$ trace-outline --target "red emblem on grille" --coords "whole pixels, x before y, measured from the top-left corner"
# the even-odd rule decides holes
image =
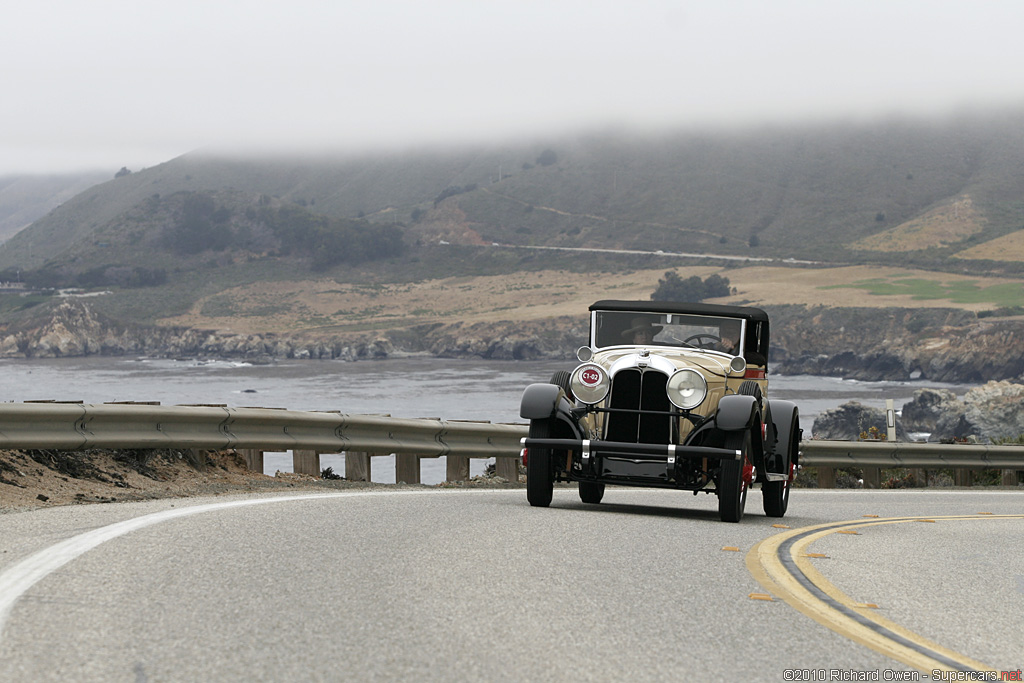
[[[602,379],[600,371],[595,368],[586,368],[581,372],[580,376],[582,383],[588,386],[596,386]]]

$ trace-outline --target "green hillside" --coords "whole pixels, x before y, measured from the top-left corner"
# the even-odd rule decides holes
[[[229,160],[194,153],[99,185],[70,200],[8,242],[0,252],[0,267],[36,268],[92,240],[128,213],[143,211],[148,200],[185,191],[236,192],[292,203],[324,216],[406,225],[414,242],[450,241],[445,234],[464,242],[656,249],[862,262],[912,262],[924,265],[1024,229],[1024,112],[927,124],[907,121],[862,125],[751,129],[742,133],[690,133],[645,137],[608,134],[516,147],[432,151],[353,158]],[[975,224],[960,241],[893,255],[869,240],[965,197],[970,199]]]

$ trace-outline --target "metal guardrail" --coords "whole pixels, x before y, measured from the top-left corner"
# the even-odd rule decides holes
[[[346,457],[346,476],[369,478],[369,456],[397,454],[399,481],[419,482],[418,457],[449,457],[449,479],[468,477],[468,458],[497,458],[499,475],[515,478],[521,438],[528,433],[525,425],[434,419],[393,418],[388,416],[217,406],[163,406],[151,404],[93,404],[40,402],[0,404],[0,448],[82,450],[91,448],[132,449],[168,448],[248,451],[250,467],[262,470],[262,451],[292,451],[297,472],[319,475],[319,454],[344,453],[357,456],[351,469]],[[809,440],[801,443],[802,464],[817,467],[1024,469],[1024,447],[890,442],[850,442]]]
[[[846,467],[917,468],[948,468],[987,469],[991,468],[1024,469],[1024,446],[1000,446],[988,445],[874,441],[839,441],[809,440],[801,443],[802,464],[809,466]]]
[[[448,456],[487,457],[518,455],[523,426],[430,419],[393,418],[384,416],[253,408],[230,408],[223,406],[164,406],[145,404],[108,404],[16,403],[0,405],[0,448],[46,448],[72,450],[95,448],[184,448],[209,449],[316,450],[327,454],[353,451],[414,454],[429,457]]]

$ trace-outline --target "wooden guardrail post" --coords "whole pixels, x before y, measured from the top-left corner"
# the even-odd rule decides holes
[[[292,451],[293,457],[293,471],[298,474],[304,474],[313,476],[318,478],[321,476],[319,452],[314,450],[296,449]]]
[[[881,489],[881,468],[875,467],[865,467],[862,471],[863,487],[867,489]]]
[[[817,469],[817,482],[818,488],[835,488],[836,472],[834,468],[828,467],[819,467]]]
[[[369,453],[364,452],[346,451],[345,456],[345,478],[349,481],[371,482],[371,458]]]
[[[495,465],[495,474],[511,482],[518,482],[518,474],[519,457],[497,457]]]
[[[1018,480],[1017,471],[1010,469],[1003,469],[1001,473],[1001,485],[1006,486],[1017,486]]]
[[[420,472],[420,456],[407,454],[396,454],[396,483],[415,484],[421,483]]]
[[[264,473],[264,451],[257,449],[237,449],[237,453],[245,460],[248,470],[257,472]]]
[[[470,471],[470,459],[466,457],[446,455],[446,481],[450,482],[465,481],[469,479]]]
[[[914,486],[919,487],[928,487],[928,477],[927,470],[922,468],[911,468],[910,471],[914,480]]]
[[[957,486],[969,487],[973,485],[973,473],[971,470],[958,468],[954,470],[954,484]]]

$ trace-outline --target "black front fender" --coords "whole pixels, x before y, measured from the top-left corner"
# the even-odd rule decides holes
[[[725,396],[720,399],[716,416],[716,426],[723,431],[737,431],[752,428],[758,417],[759,404],[754,396],[734,394]]]
[[[566,398],[563,390],[557,385],[546,383],[536,383],[528,386],[525,390],[521,400],[520,417],[526,419],[545,419],[554,417],[560,412],[567,414],[571,411],[571,405]]]

